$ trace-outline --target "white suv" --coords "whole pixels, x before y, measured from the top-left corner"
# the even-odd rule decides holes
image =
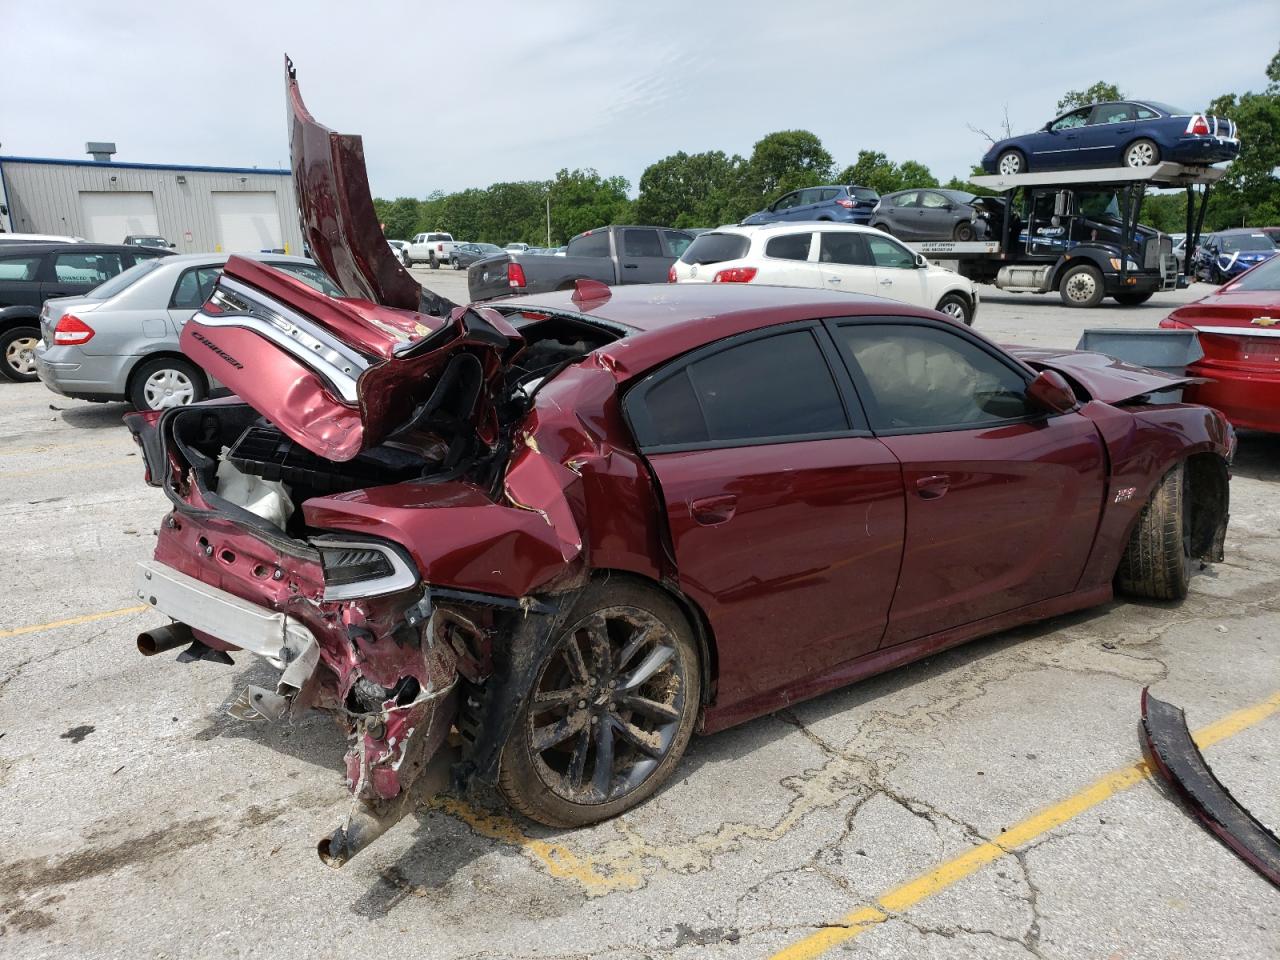
[[[980,300],[976,285],[953,271],[935,266],[883,231],[860,225],[829,223],[776,223],[761,225],[724,226],[698,235],[668,272],[670,282],[736,282],[839,290],[859,294],[875,295],[938,311],[971,326]]]

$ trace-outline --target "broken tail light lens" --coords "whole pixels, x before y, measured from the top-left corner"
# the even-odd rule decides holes
[[[1210,134],[1210,128],[1206,117],[1202,115],[1195,115],[1190,121],[1186,130],[1186,134],[1206,136]]]
[[[60,345],[81,345],[86,343],[94,337],[95,331],[79,318],[72,314],[65,314],[59,321],[54,332],[54,343]]]
[[[320,538],[310,541],[319,550],[325,581],[324,600],[343,600],[381,595],[406,589],[415,585],[418,579],[415,569],[405,557],[391,545],[374,541]]]
[[[526,277],[522,266],[513,260],[508,264],[508,283],[511,288],[522,287],[526,285]]]
[[[713,279],[713,283],[750,283],[758,273],[758,268],[750,267],[736,267],[721,270],[716,273]]]

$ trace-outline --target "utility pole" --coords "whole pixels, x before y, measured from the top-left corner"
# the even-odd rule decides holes
[[[546,247],[551,248],[551,225],[550,204],[549,191],[546,198]]]

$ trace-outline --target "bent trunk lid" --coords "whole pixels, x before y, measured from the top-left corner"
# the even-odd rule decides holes
[[[208,303],[184,326],[179,343],[184,353],[302,446],[328,460],[347,461],[396,432],[411,427],[430,432],[446,421],[454,432],[469,425],[482,440],[492,443],[496,430],[491,387],[500,376],[508,356],[520,345],[520,335],[494,311],[455,308],[447,319],[363,301],[331,298],[287,274],[255,261],[231,257]]]

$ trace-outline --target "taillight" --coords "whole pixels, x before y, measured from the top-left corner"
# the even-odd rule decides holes
[[[1164,329],[1194,329],[1191,325],[1182,322],[1171,316],[1161,320],[1159,326]]]
[[[1201,115],[1195,115],[1190,121],[1185,133],[1192,135],[1201,135],[1206,136],[1210,134],[1210,127],[1205,116]]]
[[[61,345],[78,345],[86,343],[94,337],[95,331],[80,319],[72,314],[65,314],[59,321],[54,332],[54,343]]]
[[[677,273],[674,264],[669,267],[667,278],[667,283],[677,283]]]
[[[437,244],[437,251],[439,252],[443,252],[443,244],[442,242]]]
[[[513,288],[525,286],[527,281],[524,270],[520,264],[513,260],[508,265],[507,273],[509,286]]]
[[[856,204],[854,200],[846,198],[841,198],[836,200],[837,204],[845,208],[852,208],[856,206]]]
[[[758,272],[758,268],[750,267],[735,267],[718,271],[713,279],[712,283],[747,283],[752,281]]]

